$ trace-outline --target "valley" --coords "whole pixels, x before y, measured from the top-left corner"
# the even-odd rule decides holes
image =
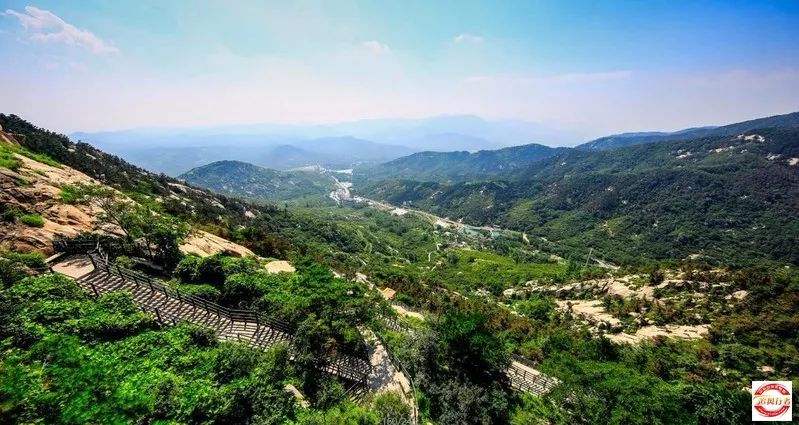
[[[540,198],[501,208],[497,200],[567,183],[577,175],[556,167],[615,169],[650,153],[654,164],[668,155],[688,166],[725,174],[715,155],[725,155],[737,165],[730,170],[769,181],[779,175],[790,193],[794,176],[790,159],[797,155],[794,130],[760,130],[750,135],[629,146],[613,156],[563,151],[524,164],[537,174],[533,183],[515,167],[502,171],[503,181],[445,181],[370,180],[368,168],[330,170],[320,167],[281,172],[234,162],[218,162],[185,174],[185,181],[146,172],[84,144],[76,144],[13,117],[3,116],[4,153],[15,162],[3,170],[4,246],[13,251],[37,250],[50,253],[53,239],[98,240],[108,248],[114,267],[130,267],[164,280],[165,291],[195,296],[226,308],[246,308],[288,324],[296,334],[289,347],[265,345],[266,356],[289,356],[292,365],[273,390],[297,400],[275,411],[293,419],[328,414],[333,409],[355,415],[392,397],[394,408],[430,422],[443,413],[459,414],[444,402],[451,395],[441,386],[454,385],[483,395],[470,399],[484,419],[496,414],[500,423],[534,409],[550,419],[565,414],[559,405],[575,400],[610,399],[621,387],[606,388],[596,372],[635,384],[624,393],[640,407],[656,391],[675,391],[708,407],[716,402],[692,391],[722,391],[725,400],[741,400],[740,387],[749,376],[794,376],[796,352],[780,342],[783,327],[793,319],[797,279],[792,265],[764,255],[761,267],[749,267],[699,254],[658,258],[640,252],[631,262],[627,249],[563,237],[547,220],[525,221],[518,214],[522,205],[535,207]],[[345,352],[374,368],[365,387],[314,372],[332,367],[328,361]],[[627,198],[629,176],[610,182],[622,171],[613,171],[587,186]],[[175,320],[154,331],[178,336],[195,319],[176,313]],[[604,223],[639,219],[640,205],[621,216],[592,210]],[[792,198],[770,196],[781,188],[767,188],[772,206],[761,218],[790,207]],[[775,303],[778,322],[761,321],[765,306]],[[56,278],[45,275],[13,285],[38,285]],[[611,242],[625,234],[618,222],[615,231],[601,234]],[[41,215],[42,227],[23,221],[25,215]],[[743,329],[758,325],[760,338],[753,341]],[[551,193],[565,201],[577,194],[559,189]],[[493,409],[487,401],[508,403],[510,410]],[[711,180],[692,180],[699,192]],[[606,412],[621,412],[618,405],[608,401]],[[144,330],[129,330],[130,344]],[[218,350],[240,350],[226,341]],[[97,300],[117,296],[111,288]],[[685,418],[698,418],[701,414],[689,409]],[[25,308],[43,309],[31,299]],[[645,174],[649,165],[636,166]],[[71,221],[80,213],[86,220]],[[785,239],[797,236],[788,229]],[[201,348],[189,345],[190,354]]]
[[[765,421],[799,423],[795,392],[799,387],[799,14],[798,0],[663,2],[570,0],[451,1],[106,1],[76,2],[7,0],[0,11],[0,185],[0,425],[740,425]]]

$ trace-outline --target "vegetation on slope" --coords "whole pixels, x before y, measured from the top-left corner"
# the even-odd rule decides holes
[[[567,149],[555,148],[537,144],[529,144],[494,150],[483,150],[471,153],[465,151],[455,152],[421,152],[397,159],[369,168],[360,168],[356,169],[355,179],[376,181],[388,178],[403,179],[414,179],[422,181],[461,181],[473,179],[483,179],[501,175],[517,170],[526,168],[530,164],[550,157]]]
[[[36,262],[24,256],[3,254],[0,266],[5,287],[0,294],[0,342],[4,355],[0,377],[0,414],[3,421],[60,423],[147,421],[265,423],[378,423],[380,416],[341,400],[342,388],[311,368],[333,344],[358,350],[357,324],[366,323],[378,329],[410,372],[418,389],[422,418],[435,423],[558,423],[743,423],[749,416],[749,395],[740,388],[759,378],[796,380],[796,304],[799,282],[793,269],[742,270],[732,282],[730,290],[750,290],[742,303],[727,302],[724,309],[712,311],[710,339],[687,341],[659,338],[636,345],[618,345],[588,329],[573,314],[557,309],[551,296],[540,294],[512,298],[509,306],[497,303],[504,288],[524,286],[527,280],[554,284],[608,273],[549,256],[560,245],[537,238],[473,237],[434,228],[428,219],[414,214],[398,216],[364,207],[320,207],[298,211],[260,207],[186,186],[178,190],[174,180],[130,168],[126,163],[81,165],[58,136],[27,129],[47,149],[92,172],[106,168],[114,178],[99,176],[155,211],[243,242],[260,254],[292,258],[299,271],[296,275],[267,275],[254,260],[184,257],[174,270],[174,286],[192,288],[227,305],[257,308],[298,325],[299,362],[287,365],[279,349],[264,355],[233,345],[215,343],[208,333],[186,325],[160,330],[122,294],[109,294],[96,301],[87,298],[73,283],[51,275],[26,278]],[[642,174],[664,160],[684,165],[691,173],[711,176],[724,168],[707,153],[669,159],[670,149],[664,154],[644,148],[621,163],[577,161],[569,176],[559,176],[549,167],[525,171],[563,180],[579,177],[587,166],[598,167],[612,179],[620,178],[632,164]],[[376,318],[391,312],[364,284],[336,280],[328,269],[301,258],[308,256],[349,275],[366,270],[371,281],[398,289],[397,298],[428,313],[424,322],[407,320],[414,332],[382,331]],[[510,391],[501,373],[511,352],[536,360],[538,369],[558,378],[562,384],[540,399]],[[468,185],[457,185],[467,196],[460,205],[474,209],[505,188],[519,194],[556,189],[510,180],[480,194]],[[295,407],[281,385],[290,382],[301,388],[314,405],[308,410]],[[780,137],[768,138],[766,143],[737,141],[756,157],[766,154],[757,150]],[[729,150],[726,165],[745,173],[747,161],[738,164]],[[576,184],[564,194],[592,198]],[[101,157],[102,153],[83,146],[81,153]],[[783,155],[795,155],[791,143],[784,144]],[[171,195],[183,196],[185,205],[168,201]],[[577,208],[577,200],[568,200],[562,208]],[[74,199],[79,194],[68,189],[62,196]],[[790,167],[763,159],[768,167]],[[765,191],[779,205],[788,202]],[[608,181],[600,180],[592,188],[604,188]],[[651,160],[642,161],[645,153],[654,153]]]
[[[293,199],[311,195],[326,195],[332,190],[335,181],[331,176],[315,172],[305,171],[279,171],[256,166],[248,163],[236,161],[218,161],[210,164],[195,168],[178,177],[192,184],[210,189],[218,193],[249,199],[273,201]]]
[[[700,137],[725,136],[732,136],[758,129],[782,127],[799,127],[799,112],[751,120],[719,127],[712,126],[708,127],[690,128],[675,132],[659,132],[627,133],[602,137],[577,146],[576,149],[595,151],[609,150],[634,145],[652,143],[669,140],[682,139],[688,139]]]
[[[757,130],[742,137],[723,136],[643,145],[603,152],[569,151],[533,164],[525,170],[508,175],[507,179],[451,184],[402,180],[387,180],[365,189],[366,195],[398,204],[406,203],[445,216],[461,218],[470,223],[500,225],[559,242],[571,248],[566,254],[585,256],[591,247],[599,254],[620,263],[635,263],[647,258],[682,258],[695,253],[728,263],[754,263],[765,259],[798,264],[799,224],[794,218],[799,208],[799,169],[793,159],[799,157],[799,130],[791,128]]]

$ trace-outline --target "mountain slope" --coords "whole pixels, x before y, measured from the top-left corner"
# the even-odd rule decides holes
[[[335,181],[331,176],[315,172],[297,171],[280,171],[269,169],[238,161],[219,161],[190,170],[178,177],[196,185],[210,189],[218,193],[241,196],[248,198],[259,198],[271,200],[280,200],[296,198],[311,195],[325,195],[333,188]]]
[[[82,142],[73,142],[65,136],[36,126],[15,115],[0,114],[0,126],[4,131],[2,139],[11,138],[15,144],[10,149],[25,149],[28,156],[38,161],[71,168],[104,185],[115,189],[143,205],[188,224],[194,229],[191,236],[200,236],[202,240],[188,251],[200,254],[209,254],[220,250],[237,251],[224,245],[228,241],[240,244],[243,248],[263,257],[286,258],[307,254],[340,272],[351,275],[365,267],[359,254],[365,249],[366,244],[359,231],[317,216],[292,209],[280,208],[262,202],[254,203],[212,192],[165,175],[152,173]],[[21,213],[38,213],[44,220],[42,229],[49,229],[47,220],[62,223],[45,209],[60,202],[60,192],[65,182],[55,182],[41,190],[35,188],[37,172],[31,171],[20,178],[9,171],[9,177],[2,182],[2,193],[24,198],[26,206]],[[8,156],[5,149],[0,149],[0,174],[19,166],[15,152]],[[54,232],[49,232],[24,246],[47,250]],[[11,236],[16,228],[6,227],[0,221],[0,236]],[[78,215],[63,215],[66,225],[77,226]],[[37,202],[38,197],[47,197],[41,202]],[[6,206],[0,203],[0,213]],[[4,203],[12,199],[0,199]],[[12,217],[16,221],[21,221],[19,217]]]
[[[484,178],[501,175],[525,168],[533,163],[550,157],[560,152],[564,152],[567,148],[554,148],[537,144],[530,144],[494,150],[487,150],[471,153],[463,151],[459,152],[421,152],[369,168],[358,169],[355,178],[364,183],[368,181],[374,182],[387,178],[412,179],[423,181],[461,181]]]
[[[33,154],[26,150],[14,149],[15,164],[11,167],[0,166],[0,212],[4,213],[0,224],[0,247],[27,250],[35,249],[47,253],[52,253],[52,240],[57,237],[70,237],[85,232],[101,231],[105,233],[118,233],[119,229],[110,228],[103,225],[98,218],[99,211],[97,207],[63,202],[59,195],[66,186],[83,185],[102,185],[100,181],[64,164],[60,164],[45,156]],[[242,246],[196,228],[186,238],[180,247],[183,252],[205,256],[221,252],[243,255],[253,255],[252,251]],[[0,152],[8,152],[10,147],[20,147],[14,136],[0,131]],[[13,215],[23,214],[40,217],[41,225],[32,225],[21,220],[15,220]],[[170,195],[183,202],[192,202],[184,193]]]
[[[498,224],[567,244],[584,256],[591,247],[618,262],[632,262],[641,258],[683,258],[692,254],[702,254],[726,261],[752,262],[767,259],[798,264],[799,224],[795,217],[799,211],[799,128],[764,129],[742,135],[706,137],[634,146],[608,151],[567,150],[495,179],[451,184],[393,179],[363,189],[368,196],[399,204],[405,203],[475,224]]]
[[[799,112],[792,113],[745,121],[719,127],[707,127],[691,128],[673,132],[660,132],[626,133],[599,138],[577,146],[576,149],[595,151],[609,150],[627,146],[657,142],[667,140],[687,139],[700,137],[725,136],[739,134],[756,129],[780,127],[799,127]]]

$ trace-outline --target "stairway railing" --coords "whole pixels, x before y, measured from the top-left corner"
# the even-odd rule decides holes
[[[185,293],[145,274],[113,264],[109,264],[108,258],[99,241],[73,241],[58,239],[53,241],[54,249],[61,252],[75,253],[80,252],[87,253],[96,271],[103,272],[148,289],[152,292],[158,292],[168,297],[215,314],[220,318],[224,317],[232,322],[243,322],[247,325],[255,325],[256,329],[255,333],[257,337],[260,328],[268,328],[283,333],[290,345],[297,328],[291,324],[263,313],[251,310],[229,308],[195,295]],[[361,359],[355,351],[342,346],[336,346],[322,370],[366,386],[372,367],[367,359]],[[157,318],[162,324],[166,322],[157,308],[143,306],[143,309],[155,313]],[[99,290],[90,279],[85,281],[91,286],[95,296],[99,296]],[[258,342],[248,339],[252,344]],[[240,340],[241,335],[237,334]]]

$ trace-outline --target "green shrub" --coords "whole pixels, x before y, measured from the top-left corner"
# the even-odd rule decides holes
[[[19,217],[22,223],[28,226],[35,227],[44,227],[44,220],[42,216],[36,213],[26,213]]]
[[[223,268],[223,262],[221,257],[217,255],[213,255],[208,257],[203,258],[198,265],[197,270],[197,279],[203,283],[208,283],[220,286],[225,282],[225,274]]]
[[[6,252],[0,252],[0,257],[2,257],[23,264],[28,267],[35,269],[42,269],[47,267],[44,256],[38,252],[34,251],[24,252],[8,251]]]
[[[397,292],[394,298],[396,302],[410,306],[411,306],[415,305],[415,301],[413,297],[407,294],[401,292]]]
[[[228,276],[238,273],[253,273],[261,269],[261,266],[256,258],[251,256],[246,257],[222,257],[223,269],[225,275]]]
[[[77,320],[70,321],[66,329],[84,338],[103,340],[112,340],[136,334],[142,330],[151,328],[155,325],[152,316],[141,310],[131,298],[129,294],[124,292],[111,292],[100,295],[97,302],[88,305]]]
[[[17,262],[4,258],[0,258],[0,288],[4,288],[9,286],[24,278],[26,274],[21,264]]]
[[[187,255],[180,260],[173,271],[173,276],[185,283],[192,283],[197,280],[199,263],[202,259],[195,255]]]
[[[39,275],[26,278],[10,288],[7,293],[16,303],[34,301],[41,302],[49,300],[59,300],[63,299],[72,300],[81,300],[86,298],[85,292],[79,287],[75,281],[61,274],[49,273]]]
[[[226,383],[238,378],[251,374],[263,357],[262,353],[242,344],[232,343],[219,344],[219,348],[214,365],[214,374],[219,382]]]
[[[62,203],[69,204],[76,204],[80,202],[83,196],[83,194],[79,187],[74,185],[65,185],[60,188],[59,194],[59,198]]]
[[[220,290],[211,285],[203,284],[181,284],[177,286],[181,293],[188,295],[194,295],[212,301],[218,301],[221,296]]]
[[[135,265],[133,261],[130,257],[122,255],[120,255],[114,259],[114,264],[124,268],[132,269]]]
[[[183,283],[196,283],[211,284],[218,287],[222,286],[225,280],[226,268],[232,271],[239,269],[249,269],[244,263],[231,262],[222,256],[216,255],[203,258],[192,255],[188,255],[183,257],[178,263],[173,271],[173,276],[177,278]],[[224,265],[229,262],[230,267]]]
[[[410,418],[410,408],[397,393],[391,392],[378,394],[373,401],[373,410],[378,413],[381,419],[382,423],[391,423],[402,424],[411,423]]]
[[[13,204],[3,204],[0,208],[0,217],[3,221],[7,222],[11,222],[15,221],[15,219],[23,214],[23,211],[17,205]]]

